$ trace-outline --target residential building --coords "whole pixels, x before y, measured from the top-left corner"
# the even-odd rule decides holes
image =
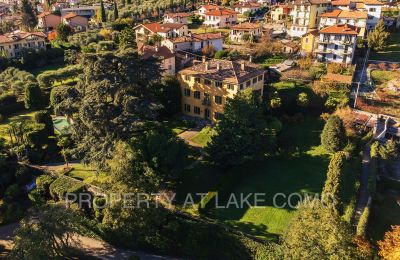
[[[188,35],[188,26],[184,24],[174,23],[166,23],[162,24],[158,23],[149,23],[145,24],[142,24],[135,27],[134,28],[136,35],[136,39],[142,41],[146,41],[151,37],[155,35],[158,35],[165,39],[174,38]]]
[[[262,28],[260,24],[246,22],[244,23],[239,24],[232,26],[231,25],[231,29],[229,37],[230,37],[231,41],[235,42],[240,43],[246,42],[248,40],[244,40],[242,36],[247,35],[251,38],[255,39],[261,37],[262,33]]]
[[[282,52],[288,54],[294,54],[298,52],[300,48],[299,43],[288,40],[283,40],[281,41],[282,47]]]
[[[143,47],[141,52],[143,53],[142,58],[145,59],[155,58],[160,60],[161,64],[160,64],[164,75],[174,75],[175,73],[175,56],[167,47],[163,46],[151,46],[147,45]]]
[[[164,14],[164,23],[173,23],[188,24],[188,17],[191,15],[188,13],[168,13]]]
[[[264,70],[258,68],[257,65],[243,61],[214,60],[206,61],[204,57],[202,62],[178,72],[178,78],[181,82],[182,96],[182,112],[187,115],[213,121],[219,120],[223,114],[225,105],[227,100],[234,97],[239,91],[250,88],[259,93],[260,97],[263,95],[264,77]]]
[[[287,34],[291,37],[301,37],[306,34],[308,30],[317,28],[319,21],[319,15],[324,12],[330,9],[331,5],[330,4],[330,0],[296,0],[294,3],[294,7],[292,11],[291,10],[292,24]]]
[[[359,32],[357,27],[352,25],[346,24],[342,24],[338,25],[335,25],[324,28],[319,31],[318,47],[315,51],[318,60],[322,62],[332,62],[348,64],[352,63],[353,58],[356,47],[356,39]]]
[[[66,24],[73,28],[77,31],[84,31],[87,29],[88,25],[88,18],[78,15],[74,13],[68,13],[68,14],[62,17],[62,22]]]
[[[44,33],[40,32],[26,32],[18,30],[10,33],[5,33],[7,34],[0,35],[0,52],[4,53],[8,58],[20,58],[23,53],[24,49],[34,49],[36,50],[45,49],[45,39],[46,37]]]
[[[165,39],[161,42],[161,45],[166,47],[173,52],[180,51],[200,52],[204,47],[212,45],[216,51],[222,50],[223,46],[223,37],[221,33],[206,33],[202,34],[188,34],[190,35],[175,38]]]
[[[342,10],[338,9],[333,11],[321,14],[320,17],[319,30],[325,27],[334,25],[339,24],[348,24],[353,25],[359,28],[359,35],[357,36],[364,38],[366,33],[367,21],[367,17],[368,15],[366,11],[350,10]]]
[[[364,0],[364,8],[368,13],[367,26],[367,30],[373,30],[381,18],[382,10],[383,3],[377,0]]]
[[[237,20],[237,12],[232,10],[218,7],[217,9],[210,11],[205,13],[204,25],[206,25],[215,28],[225,28],[230,26],[236,24]]]
[[[287,19],[290,18],[290,13],[293,8],[293,6],[288,4],[282,5],[284,4],[279,4],[281,5],[276,5],[272,7],[271,8],[270,17],[272,21],[273,22],[277,22],[289,20]]]
[[[247,13],[253,13],[260,9],[261,9],[261,4],[254,2],[240,2],[233,6],[233,7],[235,11],[242,14]]]
[[[205,13],[215,10],[221,7],[217,6],[219,5],[211,4],[207,4],[203,5],[198,9],[197,13],[204,21],[205,17]]]
[[[38,28],[45,29],[46,31],[50,31],[57,28],[58,26],[61,22],[61,17],[58,15],[54,14],[50,12],[43,12],[37,16],[38,20]]]
[[[96,15],[97,11],[100,7],[98,6],[77,6],[79,7],[63,8],[60,9],[61,15],[63,17],[69,13],[74,13],[80,16],[86,17],[86,18],[90,19],[94,16]]]
[[[317,29],[313,29],[315,30],[311,30],[307,33],[301,38],[301,51],[300,51],[302,55],[310,54],[314,52],[314,51],[317,46],[317,40],[319,36],[319,33]]]

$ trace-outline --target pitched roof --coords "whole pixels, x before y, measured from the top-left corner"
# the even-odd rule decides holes
[[[52,15],[59,16],[50,12],[43,12],[38,15],[37,16],[38,18],[42,18],[48,16],[48,15]]]
[[[158,23],[149,23],[147,24],[143,24],[143,26],[149,30],[154,33],[161,32],[167,32],[173,29],[178,29],[185,25],[184,24],[176,23],[166,23],[162,24]]]
[[[367,19],[368,15],[367,12],[363,11],[356,10],[352,11],[342,10],[338,17],[341,18],[350,18],[363,19]]]
[[[173,18],[176,17],[188,17],[192,14],[186,13],[167,13],[163,16],[167,17],[166,16]]]
[[[66,20],[76,17],[77,16],[78,16],[76,13],[72,12],[70,13],[69,13],[62,17],[65,19]]]
[[[180,71],[179,74],[186,75],[194,75],[200,77],[206,78],[211,80],[228,82],[234,84],[239,84],[264,73],[264,70],[258,68],[255,64],[244,61],[213,60],[207,61],[208,66],[206,66],[206,62],[202,62]],[[244,64],[244,70],[242,70],[241,65],[242,61]]]
[[[219,6],[214,4],[204,4],[206,5],[202,5],[201,8],[204,8],[208,11],[213,10],[219,8]]]
[[[340,74],[328,73],[322,77],[322,80],[325,81],[330,81],[342,83],[349,84],[353,83],[352,82],[352,76],[344,75]]]
[[[346,6],[350,5],[350,0],[334,0],[331,2],[332,6]]]
[[[331,2],[328,0],[297,0],[293,3],[296,5],[309,5],[326,4]]]
[[[206,12],[205,15],[216,16],[230,15],[237,14],[237,12],[235,11],[223,8],[220,8],[216,9]]]
[[[247,22],[243,22],[245,23],[241,23],[230,27],[231,29],[240,30],[248,30],[257,29],[261,28],[260,24],[258,24]]]
[[[17,30],[13,32],[0,35],[0,43],[8,43],[17,42],[32,35],[39,37],[45,38],[46,37],[44,33],[42,32],[26,32]]]
[[[168,40],[174,43],[191,42],[198,42],[208,40],[221,39],[223,38],[221,33],[205,33],[201,34],[194,34],[186,36],[176,37],[178,38],[168,39]]]
[[[151,57],[164,59],[168,59],[174,57],[174,54],[166,47],[165,46],[155,47],[147,45],[146,45],[144,46],[143,47],[143,59],[148,59]]]
[[[319,16],[322,17],[328,17],[332,18],[334,17],[338,17],[339,15],[342,11],[340,10],[332,10],[334,11],[323,13]]]
[[[384,5],[384,3],[377,0],[364,0],[364,4],[369,5]]]
[[[341,24],[339,25],[335,25],[324,28],[320,30],[320,33],[327,34],[339,34],[354,35],[358,35],[357,29],[359,29],[355,26],[346,24]]]

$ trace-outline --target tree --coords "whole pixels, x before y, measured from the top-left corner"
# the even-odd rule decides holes
[[[114,1],[114,10],[113,8],[114,14],[114,20],[117,20],[119,16],[118,11],[118,9],[116,1]]]
[[[242,41],[249,42],[251,38],[251,35],[248,33],[244,33],[241,38]]]
[[[270,107],[274,109],[280,107],[281,105],[281,99],[278,92],[276,91],[272,93],[271,92],[270,99]]]
[[[126,3],[126,0],[121,0],[121,5],[124,7]]]
[[[56,29],[57,35],[57,39],[64,42],[68,41],[68,36],[72,35],[73,30],[72,29],[70,26],[63,23],[60,23]]]
[[[297,104],[302,107],[307,107],[309,104],[309,99],[307,93],[303,92],[299,94],[297,100]]]
[[[34,118],[36,123],[40,124],[44,124],[49,136],[54,136],[54,128],[53,121],[49,112],[45,110],[41,111],[39,111],[35,113]]]
[[[343,186],[343,169],[345,161],[345,156],[343,152],[336,152],[332,157],[329,164],[327,174],[327,178],[323,189],[322,194],[324,201],[332,205],[337,209],[339,209],[343,202],[342,198]]]
[[[275,135],[274,131],[271,127],[263,114],[263,105],[259,96],[251,89],[247,89],[242,91],[232,99],[227,100],[224,110],[224,115],[215,128],[215,133],[206,149],[211,160],[218,164],[223,166],[238,165],[250,160],[263,158],[268,151],[271,151],[275,144]]]
[[[354,259],[355,255],[355,250],[352,243],[352,232],[345,222],[341,218],[336,211],[317,200],[304,201],[300,206],[297,213],[290,223],[286,233],[283,238],[283,250],[285,255],[284,259]]]
[[[378,241],[379,251],[379,256],[380,256],[385,260],[391,260],[400,259],[400,225],[396,225],[398,226],[392,226],[391,228],[392,230],[386,232],[382,241]]]
[[[28,109],[34,109],[32,110],[43,108],[44,106],[44,100],[41,89],[39,87],[37,84],[30,84],[26,86],[25,91],[25,98],[24,96],[25,108]]]
[[[398,150],[397,145],[398,145],[395,141],[391,140],[389,140],[384,144],[386,145],[380,145],[378,151],[379,156],[384,160],[386,160],[395,159],[398,155]]]
[[[180,112],[181,108],[181,88],[179,82],[175,76],[168,75],[163,78],[161,83],[155,84],[152,88],[154,94],[156,98],[163,107],[160,112],[160,116],[168,117],[172,116]]]
[[[136,45],[135,37],[136,39],[135,31],[130,27],[126,27],[126,28],[122,30],[119,36],[119,45],[122,46],[135,47]]]
[[[100,3],[100,11],[99,9],[97,16],[98,14],[97,19],[98,17],[98,22],[103,22],[103,23],[107,21],[106,13],[103,1],[101,0]]]
[[[67,151],[66,149],[71,145],[71,141],[69,136],[65,135],[62,135],[58,137],[57,147],[58,145],[61,149],[61,153],[64,159],[65,164],[67,169],[69,168],[68,157]]]
[[[323,129],[321,136],[321,143],[322,145],[327,151],[332,152],[336,152],[341,150],[345,147],[346,143],[346,131],[342,121],[338,116],[334,115],[332,115],[327,121]]]
[[[383,19],[381,19],[376,26],[372,31],[368,33],[367,39],[369,48],[379,51],[379,50],[383,50],[387,45],[390,34],[390,33],[386,31],[385,25]]]
[[[35,28],[38,22],[36,15],[29,0],[22,0],[21,6],[22,4],[21,11],[21,22],[24,28],[25,27],[29,31]]]

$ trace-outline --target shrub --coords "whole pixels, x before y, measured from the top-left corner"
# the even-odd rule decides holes
[[[66,193],[79,193],[84,191],[85,189],[85,183],[82,182],[69,177],[63,176],[61,176],[58,178],[49,186],[50,194],[53,198],[53,199],[57,200],[63,199]]]
[[[337,116],[336,115],[332,115],[328,120],[325,125],[322,132],[321,137],[321,143],[322,145],[327,151],[332,152],[336,152],[342,150],[346,144],[346,131],[343,124],[342,120]]]
[[[359,221],[357,225],[356,232],[357,236],[364,237],[366,236],[367,229],[369,216],[370,212],[368,205],[364,210],[361,216],[360,217]]]
[[[226,50],[220,50],[216,52],[214,58],[217,59],[221,59],[228,56],[228,51]]]
[[[47,143],[48,139],[48,133],[45,125],[43,124],[33,124],[29,125],[30,128],[31,129],[26,132],[26,138],[28,142],[29,143],[36,147],[40,147]]]
[[[209,192],[206,194],[207,195],[203,197],[198,206],[198,210],[200,214],[205,214],[214,204],[215,206],[215,200],[217,193],[218,192]]]
[[[48,175],[45,174],[45,175],[38,176],[36,179],[36,190],[42,195],[46,196],[50,194],[49,188],[54,179],[52,176]]]
[[[25,108],[30,109],[39,109],[44,107],[45,103],[44,97],[43,96],[41,90],[38,85],[34,84],[29,84],[31,85],[27,85],[25,89],[25,96],[24,98]]]

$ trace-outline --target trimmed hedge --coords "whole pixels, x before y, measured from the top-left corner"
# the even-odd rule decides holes
[[[215,200],[217,193],[218,192],[208,192],[203,198],[198,205],[198,211],[200,214],[204,214],[214,206],[215,206]]]
[[[85,183],[82,182],[69,177],[63,176],[61,176],[58,178],[49,186],[50,194],[55,200],[59,200],[63,199],[66,193],[79,193],[84,191],[85,189]]]
[[[12,94],[2,94],[4,95],[0,95],[0,114],[6,116],[20,112],[25,110],[24,103],[22,102],[18,102],[17,99],[16,95]]]

